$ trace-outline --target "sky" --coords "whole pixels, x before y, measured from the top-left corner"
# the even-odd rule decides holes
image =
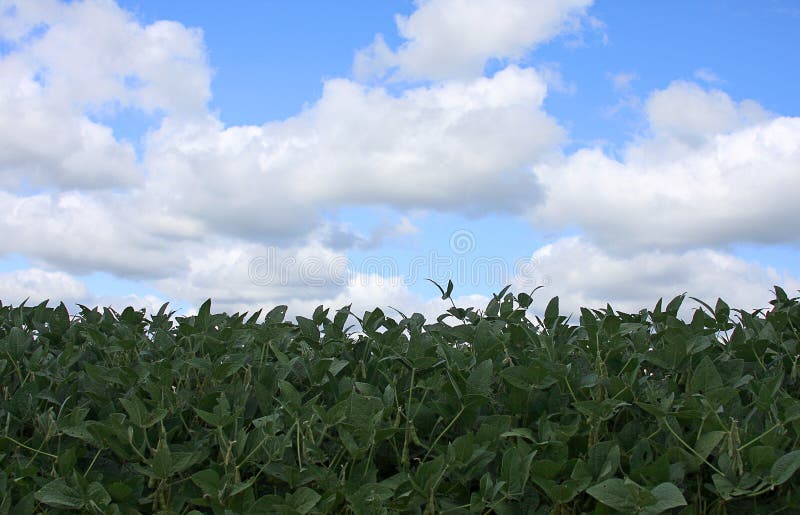
[[[167,301],[181,314],[191,314],[209,297],[215,311],[242,312],[288,303],[291,314],[308,314],[319,304],[336,309],[351,303],[355,312],[380,307],[435,316],[449,306],[427,278],[445,284],[452,279],[456,305],[481,307],[507,284],[515,292],[536,291],[532,310],[540,310],[557,294],[566,314],[581,306],[635,311],[684,293],[712,303],[719,297],[744,310],[766,307],[774,284],[794,293],[800,288],[800,98],[795,91],[800,78],[800,3],[794,1],[485,0],[204,2],[139,0],[0,0],[0,300],[5,304],[50,302],[155,309]]]

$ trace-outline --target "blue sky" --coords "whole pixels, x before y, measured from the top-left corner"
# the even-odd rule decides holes
[[[152,306],[166,300],[189,312],[210,296],[220,309],[245,310],[287,302],[298,314],[318,304],[394,305],[433,314],[443,307],[425,277],[454,280],[461,303],[479,303],[509,283],[519,292],[543,283],[545,296],[560,295],[565,306],[606,304],[633,310],[683,292],[713,301],[718,295],[746,308],[765,304],[772,284],[800,288],[798,209],[792,193],[800,190],[800,100],[791,87],[800,79],[794,49],[800,48],[800,6],[790,0],[677,2],[579,0],[467,2],[461,0],[306,2],[75,1],[0,2],[0,165],[0,200],[8,206],[0,216],[0,297],[5,303],[50,298],[74,303]],[[503,270],[490,278],[487,262]]]

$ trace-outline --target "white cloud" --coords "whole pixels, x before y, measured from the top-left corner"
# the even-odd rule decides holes
[[[609,301],[615,309],[634,313],[643,308],[652,308],[656,300],[663,297],[666,302],[685,292],[712,305],[720,297],[734,307],[744,309],[768,307],[773,285],[778,285],[792,290],[800,288],[800,279],[767,267],[745,261],[729,254],[707,249],[696,249],[680,252],[645,251],[622,256],[610,254],[580,237],[562,238],[535,251],[531,261],[538,273],[548,277],[548,286],[536,293],[540,304],[545,303],[551,296],[559,295],[562,312],[578,312],[578,307],[604,308]],[[519,278],[514,285],[521,291],[531,288],[524,278]],[[687,299],[686,305],[692,307],[697,304]]]
[[[586,239],[561,240],[536,252],[537,278],[549,277],[548,293],[561,294],[565,305],[614,303],[632,310],[684,291],[711,300],[720,295],[739,307],[768,300],[771,283],[797,286],[797,279],[704,247],[742,241],[800,243],[796,194],[800,189],[800,118],[774,118],[753,101],[736,102],[723,92],[680,81],[650,96],[645,107],[650,132],[632,142],[620,162],[595,149],[584,149],[569,157],[555,158],[566,132],[542,109],[547,90],[575,91],[551,65],[538,71],[511,65],[490,77],[481,77],[488,59],[513,60],[542,43],[583,23],[590,0],[504,1],[420,0],[411,16],[397,18],[404,44],[394,51],[380,39],[356,57],[356,75],[373,77],[396,67],[394,78],[443,80],[395,92],[342,79],[327,80],[322,97],[294,117],[257,126],[227,127],[208,111],[211,77],[201,31],[163,20],[146,26],[109,0],[0,2],[0,33],[12,44],[0,61],[0,255],[20,252],[40,268],[0,274],[0,297],[19,300],[28,297],[158,309],[162,295],[197,306],[210,296],[216,309],[244,312],[288,302],[296,314],[308,315],[318,303],[336,308],[352,302],[356,312],[390,305],[436,317],[449,303],[416,295],[400,280],[367,273],[343,274],[348,245],[377,245],[386,237],[407,237],[420,231],[405,214],[420,209],[474,215],[527,213],[545,227],[571,226],[585,230]],[[399,216],[364,237],[324,219],[341,206],[388,206]],[[128,142],[119,141],[105,122],[123,109],[139,110],[163,120],[145,138],[141,163]],[[74,275],[97,270],[148,281],[160,295],[95,296]],[[458,305],[483,307],[489,299],[480,295],[457,298]],[[610,76],[617,88],[626,90],[634,75]],[[709,83],[713,77],[698,70],[697,77]]]
[[[208,298],[227,309],[235,306],[275,304],[287,298],[302,299],[333,296],[348,282],[347,257],[312,242],[302,246],[281,248],[233,241],[219,241],[202,247],[202,251],[188,256],[185,268],[169,277],[154,281],[153,285],[172,298],[177,298],[198,305]]]
[[[169,21],[144,26],[113,2],[3,2],[2,27],[13,45],[0,59],[4,80],[0,85],[0,188],[4,209],[0,230],[10,236],[0,243],[0,254],[20,252],[36,262],[75,273],[102,270],[124,277],[150,278],[168,276],[189,263],[188,256],[207,251],[218,237],[239,237],[293,247],[318,229],[323,211],[346,205],[389,205],[401,210],[420,208],[476,214],[487,212],[518,212],[538,200],[539,185],[526,168],[542,156],[555,151],[565,133],[541,108],[548,87],[535,70],[509,67],[490,78],[447,81],[394,94],[341,79],[327,81],[322,98],[295,117],[258,126],[227,127],[206,111],[210,77],[201,32]],[[91,118],[123,108],[163,112],[162,126],[152,129],[144,141],[142,163],[137,163],[131,144],[117,141],[110,128]],[[390,233],[413,234],[414,226],[404,222]]]
[[[736,103],[725,93],[719,90],[708,91],[691,82],[674,81],[666,89],[654,92],[647,101],[646,110],[651,129],[656,137],[670,137],[685,143],[697,143],[715,135],[728,133],[768,119],[770,115],[758,104],[750,99]]]
[[[757,105],[745,102],[736,103],[721,92],[705,92],[694,86],[676,83],[666,90],[652,95],[648,108],[653,136],[633,141],[621,161],[611,158],[599,149],[583,149],[559,162],[537,167],[537,174],[547,190],[547,201],[540,207],[534,209],[531,218],[536,225],[547,227],[580,227],[590,240],[620,253],[643,248],[686,249],[699,246],[723,246],[738,242],[771,243],[799,243],[800,235],[796,222],[800,214],[795,192],[800,190],[800,118],[777,118],[759,122],[764,112]]]
[[[544,80],[549,88],[559,93],[566,95],[574,95],[578,89],[576,83],[565,79],[562,74],[558,63],[545,63],[538,66],[538,72]]]
[[[188,248],[174,237],[170,240],[150,232],[147,221],[155,216],[147,211],[147,204],[132,202],[128,195],[110,195],[103,197],[76,192],[53,194],[40,194],[24,197],[19,197],[0,191],[0,205],[4,206],[0,220],[0,254],[21,253],[34,260],[46,262],[51,266],[76,273],[86,273],[96,270],[104,270],[121,276],[147,277],[168,275],[181,267]]]
[[[356,54],[354,70],[357,77],[381,76],[386,70],[397,67],[400,78],[443,79],[457,77],[476,77],[482,74],[486,61],[492,58],[518,58],[531,49],[565,31],[577,28],[593,0],[542,0],[535,2],[524,0],[497,0],[490,2],[470,0],[418,0],[416,10],[409,16],[396,15],[397,29],[406,42],[395,52],[388,48],[382,37],[378,36],[372,45]]]
[[[445,313],[452,305],[450,300],[442,300],[439,296],[427,297],[411,291],[400,277],[388,277],[371,274],[354,274],[345,286],[336,296],[307,299],[289,299],[289,316],[293,317],[298,315],[309,316],[317,306],[322,305],[335,310],[351,304],[351,312],[360,317],[366,312],[379,308],[388,316],[397,320],[402,317],[395,309],[408,316],[420,312],[429,323],[435,323],[437,317]],[[472,307],[483,309],[491,298],[479,295],[454,296],[453,303],[462,308]],[[353,318],[350,323],[357,323]]]
[[[175,212],[203,221],[211,231],[249,236],[307,233],[317,220],[319,210],[344,205],[387,205],[400,209],[425,208],[474,214],[489,212],[518,212],[538,199],[538,185],[527,169],[531,163],[554,151],[563,138],[563,129],[541,110],[547,87],[535,71],[510,66],[490,78],[448,82],[410,89],[395,97],[382,88],[368,88],[343,79],[327,81],[320,100],[295,117],[261,126],[225,127],[210,117],[204,124],[166,119],[162,127],[149,135],[145,162],[153,177],[146,190],[175,208]]]
[[[128,143],[118,142],[109,127],[93,122],[86,116],[75,112],[71,105],[64,105],[47,97],[45,87],[31,77],[31,72],[18,56],[12,55],[0,59],[0,117],[0,188],[9,189],[56,186],[66,188],[104,188],[133,185],[139,176],[133,147]]]
[[[147,294],[142,295],[136,293],[111,295],[105,294],[96,294],[93,292],[87,292],[86,294],[75,299],[64,303],[71,314],[78,313],[80,309],[78,304],[85,306],[91,309],[98,308],[101,312],[103,308],[108,307],[120,313],[125,309],[130,307],[136,310],[144,309],[148,315],[157,313],[162,305],[169,301],[162,299],[159,295]],[[166,312],[175,311],[177,316],[186,316],[192,314],[196,314],[196,310],[192,313],[188,313],[192,308],[187,309],[187,307],[170,302]],[[53,299],[59,301],[62,299]]]
[[[628,72],[619,72],[617,73],[607,73],[606,77],[610,80],[615,91],[627,91],[631,88],[631,84],[634,80],[638,79],[638,75],[636,73]]]
[[[701,68],[696,70],[693,74],[695,78],[708,84],[714,84],[724,82],[711,70],[707,68]]]
[[[132,144],[116,140],[109,126],[93,121],[98,116],[111,117],[123,107],[155,114],[162,113],[183,117],[204,114],[210,94],[210,71],[206,63],[201,31],[163,20],[144,27],[113,2],[94,0],[68,3],[35,0],[22,2],[3,1],[0,7],[0,28],[11,50],[0,56],[0,173],[0,187],[8,190],[38,188],[95,189],[134,185],[141,178]]]
[[[134,106],[149,111],[158,109],[181,115],[204,113],[210,94],[210,71],[207,65],[202,30],[188,29],[176,22],[162,20],[144,27],[129,13],[112,2],[99,0],[66,3],[34,1],[4,2],[14,7],[4,21],[16,46],[9,55],[23,60],[29,76],[42,76],[46,96],[64,106],[72,104],[98,109],[109,103]],[[29,35],[33,27],[44,27],[37,33]]]
[[[4,304],[19,305],[24,299],[29,299],[27,305],[35,305],[45,300],[49,299],[57,303],[63,301],[66,305],[88,295],[87,287],[81,282],[68,274],[57,271],[48,271],[36,268],[0,273],[0,299]]]

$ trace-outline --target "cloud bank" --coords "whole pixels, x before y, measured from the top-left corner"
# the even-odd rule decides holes
[[[547,294],[562,296],[562,306],[603,305],[609,300],[626,310],[686,291],[701,298],[723,296],[734,304],[753,307],[768,300],[772,283],[799,286],[789,273],[737,258],[730,250],[738,243],[798,245],[796,190],[800,192],[800,119],[769,112],[753,100],[738,100],[711,86],[721,82],[707,69],[695,74],[705,85],[679,80],[651,93],[639,107],[647,126],[628,141],[619,157],[590,146],[565,154],[570,135],[545,106],[550,90],[577,93],[555,64],[537,69],[524,63],[534,49],[552,40],[598,23],[590,16],[591,0],[528,1],[419,0],[410,14],[396,18],[401,45],[391,49],[380,36],[354,56],[353,77],[326,79],[321,96],[292,117],[244,126],[226,126],[210,108],[213,72],[201,29],[163,20],[146,25],[113,2],[97,0],[78,2],[0,0],[0,77],[0,256],[24,255],[32,266],[0,274],[0,299],[30,298],[157,306],[163,296],[197,305],[210,296],[221,310],[242,311],[287,302],[299,313],[319,305],[394,306],[433,315],[447,306],[417,293],[400,279],[359,272],[342,275],[341,265],[355,248],[379,252],[387,240],[426,233],[439,215],[525,217],[536,231],[580,233],[531,250],[531,262],[548,280]],[[139,281],[160,295],[98,296],[81,279],[96,270]],[[364,238],[330,214],[346,208],[386,208],[397,217]],[[152,120],[142,141],[129,141],[116,132],[115,118],[131,111]],[[294,263],[268,282],[253,273],[253,263],[266,256],[270,266]],[[636,72],[608,74],[617,90],[629,94]],[[512,280],[518,290],[532,289],[522,276]],[[479,295],[461,299],[481,306],[489,299]],[[428,212],[425,224],[414,216]]]

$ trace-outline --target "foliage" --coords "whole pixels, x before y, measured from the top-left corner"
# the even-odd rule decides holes
[[[532,295],[499,293],[483,311],[454,307],[432,324],[418,314],[394,320],[377,308],[358,317],[358,334],[348,327],[349,307],[332,313],[319,306],[311,317],[285,322],[285,305],[265,314],[212,314],[210,300],[192,317],[175,317],[165,307],[149,316],[143,311],[81,308],[73,317],[64,306],[0,306],[0,513],[69,512],[104,513],[499,513],[767,513],[800,511],[800,388],[798,381],[800,303],[777,287],[770,311],[733,311],[720,299],[714,307],[701,302],[688,323],[677,316],[683,296],[635,314],[582,308],[577,326],[559,312],[558,297],[547,303],[543,318],[528,316]]]

